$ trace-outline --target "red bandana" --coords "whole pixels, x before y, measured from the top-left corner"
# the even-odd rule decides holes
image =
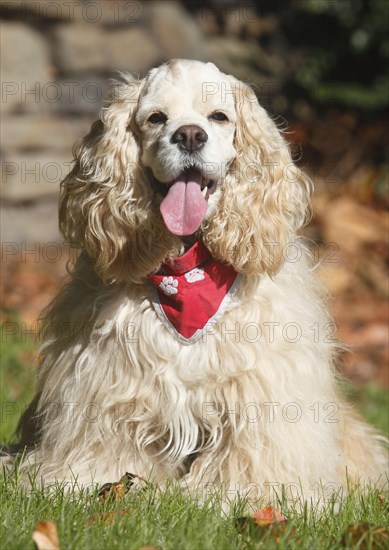
[[[174,333],[177,338],[188,343],[198,340],[206,330],[215,323],[223,313],[238,285],[240,277],[230,265],[214,260],[202,241],[199,240],[183,255],[174,259],[168,263],[164,263],[158,273],[149,275],[148,279],[152,286],[153,304],[158,315],[168,329]]]

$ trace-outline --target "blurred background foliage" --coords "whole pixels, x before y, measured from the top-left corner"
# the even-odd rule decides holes
[[[387,63],[389,55],[388,20],[388,3],[378,0],[349,0],[332,2],[309,0],[305,0],[301,5],[300,13],[296,10],[293,18],[286,18],[285,31],[290,42],[297,48],[305,48],[305,60],[296,73],[294,81],[296,92],[306,96],[320,107],[332,104],[357,109],[364,118],[371,119],[381,114],[387,106],[388,98],[388,81]]]

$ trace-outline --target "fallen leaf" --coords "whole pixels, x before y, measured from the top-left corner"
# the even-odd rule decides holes
[[[104,484],[101,488],[98,494],[99,500],[103,501],[107,499],[114,501],[120,502],[123,500],[124,496],[132,487],[140,482],[147,483],[143,478],[134,474],[126,472],[118,482],[108,483]]]
[[[255,521],[259,525],[263,525],[261,526],[268,525],[273,523],[282,522],[286,522],[286,517],[282,516],[281,512],[272,506],[268,506],[255,512],[251,516]]]
[[[122,502],[126,494],[134,485],[138,485],[141,483],[147,485],[147,483],[145,479],[134,474],[126,472],[118,482],[108,483],[104,484],[99,491],[98,496],[99,501],[102,502],[106,501],[110,503],[118,502]],[[117,520],[118,518],[137,512],[132,508],[128,510],[122,509],[117,511],[101,512],[88,518],[86,524],[90,525],[98,523],[103,523],[107,526],[113,525]]]
[[[32,537],[35,543],[38,550],[60,550],[57,528],[55,522],[50,520],[42,521],[37,523],[34,531]]]
[[[389,499],[382,494],[380,494],[378,495],[379,505],[380,509],[381,509],[388,513],[389,515]]]
[[[367,523],[353,523],[348,526],[345,531],[341,540],[341,545],[346,548],[355,547],[361,550],[385,550],[388,548],[389,540],[389,531],[383,526],[377,526]]]
[[[267,507],[259,510],[249,516],[236,518],[235,523],[239,532],[252,538],[259,539],[268,535],[278,544],[280,537],[284,534],[287,524],[286,520],[280,511],[270,506]]]
[[[124,484],[120,483],[108,483],[103,485],[99,492],[98,496],[100,501],[108,500],[118,501],[122,501],[124,496],[125,492]]]

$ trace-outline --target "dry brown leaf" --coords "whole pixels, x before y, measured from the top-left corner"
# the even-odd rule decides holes
[[[122,501],[125,493],[125,489],[123,483],[108,483],[103,485],[98,495],[100,501],[109,500],[121,502]]]
[[[102,486],[98,494],[98,498],[100,502],[108,501],[108,503],[121,502],[123,501],[126,494],[134,485],[141,483],[147,486],[147,482],[141,477],[131,473],[126,472],[118,482],[107,483]],[[120,517],[135,513],[137,512],[132,508],[128,510],[124,509],[106,512],[101,512],[87,519],[87,525],[91,525],[97,523],[103,523],[107,526],[113,525]]]
[[[35,543],[38,550],[60,550],[57,528],[55,522],[51,520],[43,521],[37,523],[34,531],[32,537]]]
[[[379,503],[379,507],[385,511],[389,513],[389,502],[388,498],[383,495],[384,494],[379,494],[378,497]]]
[[[108,483],[104,484],[101,488],[98,494],[99,500],[103,501],[107,499],[118,502],[122,501],[125,495],[132,487],[140,482],[147,484],[147,482],[141,477],[131,473],[126,472],[118,482]]]

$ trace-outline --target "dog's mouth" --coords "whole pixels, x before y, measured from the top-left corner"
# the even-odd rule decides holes
[[[181,236],[186,236],[191,235],[198,230],[207,212],[209,196],[216,191],[217,183],[216,179],[210,179],[198,169],[194,167],[190,167],[183,170],[172,182],[166,183],[160,183],[153,175],[152,180],[152,186],[163,198],[160,207],[161,214],[167,228],[172,233]]]
[[[177,178],[167,183],[160,182],[153,174],[151,169],[149,169],[150,182],[152,187],[161,197],[165,198],[169,191],[176,181],[182,180],[187,182],[190,179],[196,179],[200,185],[202,194],[207,201],[210,195],[216,191],[217,185],[217,179],[211,179],[205,175],[197,168],[193,167],[189,167],[184,169]]]

